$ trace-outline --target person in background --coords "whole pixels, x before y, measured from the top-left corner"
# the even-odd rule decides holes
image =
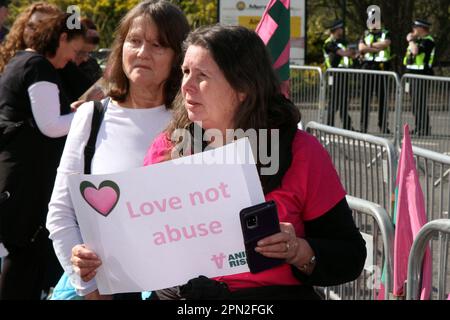
[[[25,50],[27,46],[24,39],[32,35],[40,21],[47,15],[61,12],[57,6],[43,2],[36,2],[25,8],[23,12],[18,15],[13,24],[10,30],[7,38],[0,46],[0,75],[11,58],[15,56],[18,51]]]
[[[356,52],[352,50],[348,49],[346,40],[344,38],[344,24],[342,20],[336,20],[329,26],[330,36],[324,43],[323,48],[323,52],[326,68],[350,68],[353,63],[352,59],[356,57]],[[327,125],[334,126],[335,122],[335,112],[338,110],[344,129],[353,130],[351,118],[348,113],[348,76],[344,73],[337,73],[332,77],[334,78],[333,82],[329,84],[331,87],[329,103],[327,111]]]
[[[0,43],[2,43],[6,37],[7,33],[8,35],[9,30],[5,25],[9,12],[8,8],[9,2],[8,0],[0,0]]]
[[[301,115],[293,103],[283,96],[268,53],[263,42],[256,33],[243,27],[215,25],[198,29],[189,35],[185,43],[185,57],[181,68],[183,75],[181,91],[170,127],[155,140],[147,153],[144,164],[148,165],[191,154],[195,151],[222,145],[235,139],[229,137],[227,131],[255,129],[260,148],[270,148],[270,138],[273,130],[279,130],[279,171],[270,175],[265,175],[258,170],[266,201],[274,200],[277,206],[281,231],[258,242],[257,252],[267,257],[283,259],[285,263],[280,266],[254,274],[248,272],[210,279],[201,277],[190,280],[187,286],[158,290],[152,299],[320,299],[313,287],[333,285],[353,280],[359,276],[363,268],[366,256],[365,242],[355,225],[345,197],[345,193],[327,152],[315,138],[304,131],[296,129]],[[86,281],[92,278],[101,262],[94,252],[85,247],[79,246],[72,251],[72,263]],[[177,131],[184,129],[188,133],[193,132],[196,125],[206,132],[201,139],[197,140],[191,136],[181,141],[184,145],[180,149]],[[257,169],[263,168],[259,150],[255,150]],[[222,136],[214,135],[214,139],[208,140],[207,130],[221,132]]]
[[[45,219],[56,173],[56,170],[73,117],[76,105],[71,106],[62,91],[60,81],[56,69],[63,68],[65,64],[74,58],[76,53],[82,46],[85,29],[67,29],[68,15],[56,10],[32,26],[31,21],[25,26],[33,31],[23,33],[26,50],[17,52],[9,61],[5,68],[0,81],[0,127],[2,134],[0,153],[0,192],[7,192],[11,195],[2,205],[2,213],[0,217],[0,238],[9,253],[4,259],[3,267],[0,279],[0,299],[40,299],[42,292],[47,292],[50,286],[55,284],[62,271],[58,266],[45,227]],[[54,270],[51,275],[47,270]]]
[[[140,3],[126,14],[119,25],[108,63],[108,74],[106,78],[109,87],[108,98],[102,102],[107,106],[98,134],[91,166],[91,174],[103,174],[123,171],[141,166],[146,150],[153,139],[166,127],[172,116],[170,110],[174,99],[180,87],[182,75],[180,66],[182,59],[182,43],[189,32],[189,25],[187,19],[179,8],[167,1],[146,0]],[[72,267],[71,258],[72,251],[77,251],[82,255],[87,249],[83,242],[68,187],[68,176],[74,173],[84,173],[84,150],[91,131],[91,121],[93,113],[92,102],[82,105],[78,110],[63,153],[49,207],[47,225],[55,251],[77,294],[88,299],[108,299],[112,297],[99,295],[93,273],[81,281],[78,270]]]
[[[405,37],[408,44],[407,52],[404,58],[404,64],[406,68],[406,73],[421,75],[433,75],[433,68],[435,53],[435,43],[430,31],[431,24],[423,19],[418,19],[413,22],[412,31]],[[431,130],[427,102],[427,85],[424,80],[419,81],[415,80],[411,89],[412,101],[412,108],[415,119],[415,128],[412,133],[419,136],[426,136],[431,134]]]
[[[389,31],[381,26],[374,26],[367,30],[359,43],[359,51],[362,56],[362,69],[380,71],[391,71],[391,37]],[[370,107],[370,101],[372,97],[373,90],[375,90],[379,102],[378,117],[378,125],[380,132],[387,134],[391,133],[388,127],[387,118],[388,112],[386,103],[387,101],[385,83],[385,79],[380,76],[374,76],[370,75],[369,78],[363,77],[361,98],[362,102],[360,132],[367,133],[369,123]]]
[[[92,55],[98,48],[100,41],[100,36],[98,32],[97,27],[91,19],[87,18],[82,18],[81,23],[85,26],[87,30],[87,34],[85,42],[82,51],[80,51],[75,60],[75,62],[85,75],[89,77],[92,83],[96,83],[95,82],[102,77],[102,71],[96,59]]]
[[[75,59],[67,64],[59,73],[61,77],[64,89],[71,101],[76,101],[83,97],[83,100],[89,101],[94,100],[102,100],[105,96],[101,87],[97,87],[93,88],[92,86],[102,77],[102,71],[95,58],[91,56],[92,52],[95,51],[100,40],[95,24],[89,18],[82,18],[80,22],[84,26],[87,31],[84,44],[81,50],[76,55]],[[90,92],[86,93],[87,89]]]

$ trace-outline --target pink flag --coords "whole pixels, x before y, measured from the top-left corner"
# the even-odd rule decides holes
[[[394,296],[404,296],[404,284],[407,278],[408,258],[413,241],[420,229],[426,222],[426,215],[424,198],[417,172],[413,154],[408,125],[404,125],[404,135],[397,175],[397,181],[398,195],[396,205],[396,222],[394,252],[394,285],[393,292]],[[422,300],[429,299],[431,290],[431,259],[429,247],[427,249],[423,260],[422,273],[422,285],[420,297]]]
[[[289,99],[289,81],[290,71],[289,67],[290,45],[290,0],[270,0],[255,31],[258,34],[265,44],[269,52],[272,59],[273,67],[277,74],[281,84],[280,88],[282,93]]]

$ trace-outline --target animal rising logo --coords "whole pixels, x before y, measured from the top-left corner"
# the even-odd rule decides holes
[[[67,18],[66,24],[68,29],[70,30],[77,29],[81,29],[80,16],[81,18],[81,10],[79,6],[71,5],[72,6],[68,6],[66,12],[71,15]]]
[[[230,268],[237,267],[244,265],[248,264],[247,263],[246,255],[244,251],[236,253],[228,254],[228,258],[224,253],[215,254],[212,256],[211,261],[213,261],[218,269],[223,269],[225,259],[228,259],[228,264]]]
[[[367,11],[368,17],[367,24],[367,28],[371,30],[380,30],[381,28],[381,11],[380,7],[375,5],[372,5],[368,7]]]

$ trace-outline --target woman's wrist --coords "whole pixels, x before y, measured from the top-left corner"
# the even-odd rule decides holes
[[[296,241],[297,242],[296,247],[296,253],[294,257],[288,262],[294,266],[302,272],[306,274],[311,274],[314,269],[316,263],[316,259],[314,251],[306,240],[301,238],[297,238]]]

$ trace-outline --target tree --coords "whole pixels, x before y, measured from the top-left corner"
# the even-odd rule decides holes
[[[101,38],[100,46],[105,47],[109,47],[114,39],[114,32],[122,16],[139,2],[139,0],[130,0],[126,1],[114,0],[47,0],[47,2],[55,4],[63,10],[66,11],[67,7],[74,5],[79,7],[81,11],[81,17],[85,16],[91,18],[97,25],[100,32]],[[19,12],[35,1],[25,0],[12,0],[10,7],[11,11],[10,20],[13,21]]]
[[[137,4],[141,1],[139,0],[130,0],[126,1],[116,0],[47,0],[47,2],[52,3],[56,5],[65,11],[68,6],[75,5],[81,9],[81,16],[85,16],[90,18],[97,24],[101,38],[100,47],[110,47],[114,38],[114,33],[122,17]],[[172,2],[178,5],[186,15],[191,25],[194,28],[204,25],[216,23],[217,19],[217,2],[214,0],[173,0]],[[28,0],[12,0],[10,7],[10,15],[9,20],[11,24],[17,15],[27,6],[36,1]]]

